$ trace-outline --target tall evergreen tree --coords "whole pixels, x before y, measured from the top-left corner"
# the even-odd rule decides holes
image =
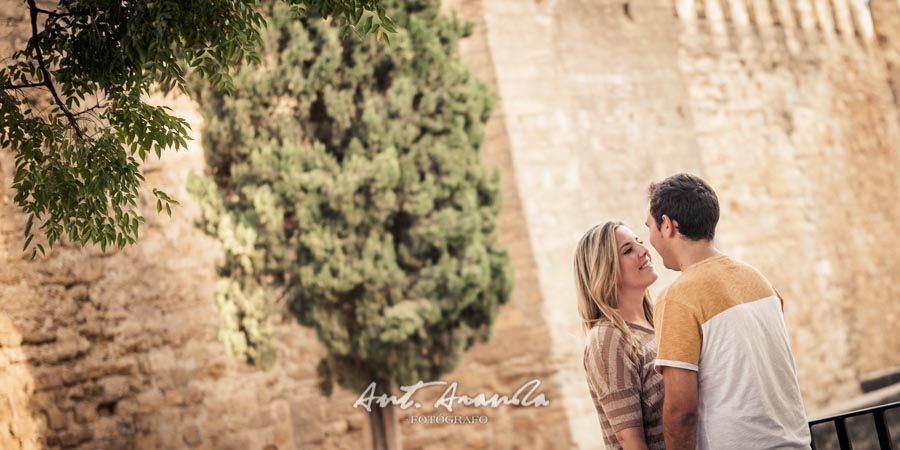
[[[223,317],[220,336],[230,350],[264,367],[274,359],[269,315],[276,311],[286,311],[304,325],[313,327],[328,353],[319,366],[327,392],[333,382],[359,393],[376,381],[379,393],[422,380],[433,380],[452,370],[475,342],[487,340],[500,305],[508,299],[512,280],[509,256],[496,244],[496,225],[500,204],[498,179],[481,164],[478,153],[492,101],[488,90],[459,59],[457,43],[470,30],[440,13],[438,0],[384,2],[399,28],[389,47],[373,41],[341,36],[336,26],[322,20],[291,20],[282,4],[271,6],[269,28],[262,33],[261,65],[242,68],[235,76],[233,94],[206,88],[197,95],[207,123],[203,136],[209,174],[190,181],[203,206],[205,230],[219,238],[227,255],[221,271],[227,282],[216,299]],[[396,424],[392,411],[375,408],[370,416],[376,448],[385,448]]]

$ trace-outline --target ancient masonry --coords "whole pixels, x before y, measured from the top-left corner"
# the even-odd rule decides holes
[[[573,439],[580,447],[593,447],[595,418],[582,380],[577,320],[572,310],[571,253],[575,241],[592,224],[615,217],[641,228],[645,218],[647,183],[678,171],[692,171],[705,177],[717,188],[723,208],[717,244],[725,251],[757,266],[769,276],[786,298],[786,313],[805,401],[812,414],[824,405],[856,394],[859,374],[900,363],[900,338],[889,326],[900,318],[900,306],[893,299],[899,291],[891,276],[900,268],[894,224],[898,216],[898,118],[896,101],[898,13],[897,0],[871,1],[871,10],[861,1],[837,0],[745,1],[606,1],[552,0],[536,2],[483,1],[484,17],[509,136],[511,152],[544,300],[543,304]],[[665,273],[661,285],[673,279],[674,273]]]
[[[502,173],[505,205],[501,215],[501,239],[511,252],[517,273],[512,302],[503,308],[491,343],[476,347],[446,380],[459,382],[460,392],[510,392],[535,377],[552,405],[545,408],[466,409],[457,414],[486,414],[491,421],[478,425],[401,424],[405,448],[599,448],[596,419],[582,378],[580,333],[572,286],[571,259],[574,243],[591,224],[618,217],[642,232],[648,182],[685,169],[704,176],[717,188],[723,208],[717,243],[723,250],[762,269],[782,293],[805,402],[811,413],[856,394],[860,375],[900,363],[900,337],[889,328],[900,321],[900,288],[891,278],[900,268],[900,236],[893,232],[900,215],[900,116],[896,99],[900,81],[900,3],[896,0],[633,0],[449,0],[444,7],[475,23],[475,32],[460,48],[478,75],[494,86],[499,96],[482,157]],[[201,144],[195,140],[189,149],[145,164],[148,186],[162,188],[185,202],[173,218],[157,217],[153,205],[142,205],[149,219],[138,246],[109,253],[63,245],[44,260],[30,261],[21,252],[23,218],[11,202],[12,157],[0,153],[0,448],[207,449],[358,449],[368,445],[365,412],[351,408],[356,395],[341,390],[326,398],[318,391],[315,368],[321,350],[311,331],[290,323],[280,324],[280,363],[264,373],[226,357],[216,337],[215,266],[221,255],[214,242],[193,226],[199,211],[183,188],[188,172],[202,170]],[[22,46],[28,32],[21,1],[1,0],[0,56]],[[187,99],[155,99],[171,105],[198,130],[203,122]],[[676,276],[665,272],[660,286]]]

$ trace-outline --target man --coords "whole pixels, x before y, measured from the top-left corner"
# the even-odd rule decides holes
[[[717,250],[713,241],[719,216],[718,198],[711,187],[699,177],[688,174],[678,174],[650,186],[650,206],[646,224],[650,232],[650,242],[662,258],[665,267],[683,273],[659,297],[655,313],[658,354],[655,368],[662,373],[665,395],[662,418],[667,450],[692,449],[810,449],[810,437],[783,315],[783,300],[767,279],[751,266],[728,257]]]

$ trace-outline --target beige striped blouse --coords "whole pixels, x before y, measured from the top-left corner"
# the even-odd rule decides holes
[[[640,348],[637,354],[632,351],[625,335],[608,320],[602,320],[588,332],[584,353],[584,364],[589,389],[600,420],[606,450],[623,449],[616,437],[615,432],[634,427],[642,427],[649,450],[664,449],[662,422],[663,383],[661,375],[654,370],[657,349],[653,330],[632,324],[628,324],[639,343]]]

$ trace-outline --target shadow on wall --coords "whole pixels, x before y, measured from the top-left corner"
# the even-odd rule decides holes
[[[44,434],[45,422],[36,420],[31,404],[30,399],[34,389],[34,380],[25,363],[27,358],[21,348],[22,338],[6,314],[0,311],[0,381],[0,440],[0,448],[7,449],[36,448],[41,447],[39,437]]]
[[[283,399],[285,367],[265,373],[228,358],[216,336],[218,317],[213,301],[217,247],[192,225],[197,213],[189,202],[174,212],[182,218],[158,217],[152,205],[140,205],[147,220],[138,246],[102,253],[97,249],[61,244],[45,257],[30,261],[20,249],[25,218],[11,201],[11,159],[8,153],[0,155],[0,316],[0,395],[0,448],[13,450],[36,448],[223,448],[246,449],[274,445],[278,448],[293,448],[293,404]],[[201,164],[199,152],[168,155],[165,168],[154,162],[144,165],[148,184],[166,189],[178,199],[189,199],[181,187],[187,172]],[[289,367],[298,377],[308,376],[302,367]],[[298,345],[296,351],[316,352]],[[286,360],[298,360],[289,353]]]
[[[70,448],[89,443],[102,448],[136,448],[141,432],[152,430],[156,424],[142,415],[168,402],[157,377],[149,376],[154,365],[152,347],[180,339],[179,334],[151,325],[163,308],[158,299],[171,298],[172,281],[146,260],[131,267],[123,263],[121,252],[112,251],[105,257],[95,251],[66,245],[57,246],[47,257],[30,261],[20,251],[22,216],[7,199],[2,206],[4,212],[1,233],[3,268],[0,274],[0,296],[3,306],[2,334],[4,383],[2,388],[10,399],[13,411],[2,418],[8,422],[12,440],[2,448]],[[203,401],[202,391],[188,387],[186,373],[182,385],[187,390],[177,391],[185,401]],[[9,186],[9,169],[3,172],[3,187]],[[133,278],[125,276],[125,271],[137,272]]]

